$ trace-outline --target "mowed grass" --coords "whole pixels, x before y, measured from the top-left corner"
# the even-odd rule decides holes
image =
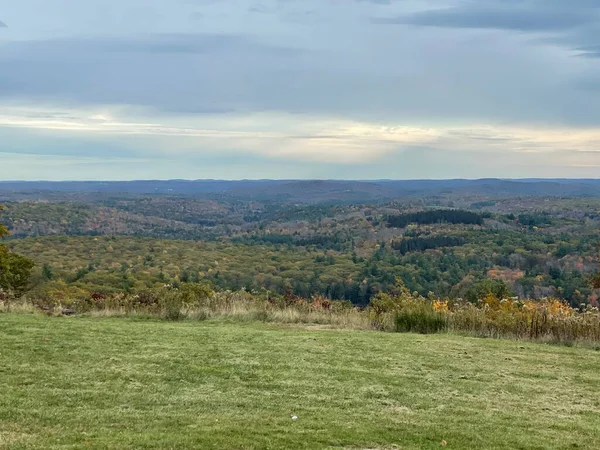
[[[167,322],[113,318],[63,318],[28,315],[0,314],[0,448],[116,448],[320,449],[439,448],[474,449],[598,448],[600,440],[600,352],[589,349],[443,335],[392,334],[253,323],[201,322]]]

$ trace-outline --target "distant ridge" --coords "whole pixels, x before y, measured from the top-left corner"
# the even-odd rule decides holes
[[[341,180],[181,180],[85,181],[0,181],[0,200],[8,194],[23,193],[29,194],[55,192],[69,194],[97,193],[108,194],[165,195],[204,197],[256,198],[263,200],[281,200],[311,203],[316,202],[339,201],[350,202],[388,200],[400,197],[441,195],[450,194],[476,195],[493,197],[502,196],[544,196],[593,197],[600,196],[600,179],[507,179],[486,178],[477,180],[459,179],[437,180],[371,180],[367,181]]]

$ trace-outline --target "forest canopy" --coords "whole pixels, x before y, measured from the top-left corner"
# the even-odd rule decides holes
[[[494,280],[494,287],[522,299],[540,299],[551,296],[566,300],[574,307],[598,305],[598,284],[590,280],[598,270],[598,247],[600,223],[600,198],[492,197],[464,191],[420,198],[401,197],[391,202],[366,203],[358,201],[300,204],[294,199],[267,200],[247,199],[217,194],[188,198],[176,195],[158,195],[40,192],[23,193],[3,191],[6,207],[0,219],[5,237],[4,267],[22,268],[25,275],[29,266],[17,263],[19,254],[34,260],[27,296],[32,298],[49,290],[99,293],[134,292],[157,285],[206,282],[216,289],[261,291],[309,298],[316,294],[365,306],[378,293],[393,290],[398,277],[413,292],[426,296],[431,292],[442,299],[473,298],[490,289],[485,280]],[[12,291],[28,277],[5,278],[3,289]],[[468,211],[475,203],[483,209]]]
[[[439,223],[466,224],[483,225],[483,216],[479,214],[463,210],[445,209],[432,210],[389,216],[387,221],[390,227],[403,228],[411,224],[434,224]]]

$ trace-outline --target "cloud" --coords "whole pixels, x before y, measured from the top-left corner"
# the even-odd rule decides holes
[[[5,100],[77,104],[113,104],[136,105],[174,113],[245,112],[250,113],[264,111],[339,117],[362,121],[446,121],[451,116],[462,120],[571,122],[586,125],[600,115],[600,101],[587,109],[571,105],[590,100],[590,95],[571,91],[567,83],[579,65],[566,54],[559,55],[498,36],[490,36],[467,42],[461,35],[445,35],[441,41],[428,33],[403,30],[367,30],[361,33],[345,32],[335,41],[280,39],[278,43],[271,39],[243,34],[216,34],[210,33],[145,35],[118,37],[9,41],[0,46],[0,66],[11,68],[0,73],[0,97]],[[320,26],[310,31],[319,39]],[[365,42],[378,42],[375,47]]]
[[[372,20],[377,24],[396,24],[460,30],[496,30],[544,35],[542,42],[565,45],[575,50],[596,44],[600,36],[600,3],[595,0],[574,0],[570,1],[556,0],[478,0],[456,3],[450,7],[450,1],[445,8],[424,9],[408,14],[392,17],[379,17]]]
[[[4,22],[0,21],[0,28],[7,28],[7,26]]]
[[[103,38],[66,38],[49,40],[21,41],[9,43],[9,47],[16,52],[24,52],[36,57],[42,56],[46,52],[51,52],[61,56],[72,54],[74,59],[79,58],[86,52],[97,52],[101,54],[128,53],[201,54],[221,54],[236,52],[271,53],[280,56],[294,55],[299,53],[300,49],[273,44],[263,43],[251,37],[242,35],[201,33],[173,33],[169,34],[147,34],[136,37],[120,38],[107,37]]]
[[[581,47],[576,50],[579,51],[581,56],[582,56],[590,58],[600,58],[600,45],[596,45],[598,46],[595,46]]]
[[[391,0],[355,0],[358,2],[370,3],[380,5],[389,5],[391,4]]]
[[[281,69],[290,63],[290,59],[302,57],[302,50],[273,43],[263,43],[251,36],[197,33],[189,34],[149,35],[127,38],[80,38],[7,42],[0,50],[0,65],[12,70],[0,72],[0,97],[60,98],[68,102],[91,103],[115,103],[134,104],[181,112],[200,113],[233,110],[243,108],[244,95],[237,95],[237,91],[246,87],[250,81],[245,76],[256,77],[251,71],[256,68],[258,72]]]
[[[283,115],[260,114],[230,116],[226,122],[215,116],[209,116],[184,123],[181,118],[107,108],[101,111],[48,109],[42,110],[4,107],[0,111],[0,128],[43,134],[48,137],[96,142],[107,142],[114,147],[116,143],[134,153],[173,155],[216,154],[242,153],[269,158],[322,163],[355,164],[372,163],[411,147],[433,147],[446,154],[461,152],[496,154],[552,154],[559,151],[586,152],[600,155],[600,129],[587,129],[480,125],[424,127],[403,125],[384,126],[374,123],[326,119],[311,120],[301,115]]]
[[[262,4],[258,4],[253,6],[248,9],[248,12],[253,13],[261,13],[261,14],[274,12],[272,11],[274,10]]]
[[[411,15],[394,18],[375,19],[377,23],[404,24],[449,28],[460,28],[512,30],[531,32],[566,30],[593,22],[597,19],[587,11],[575,9],[529,8],[520,7],[513,4],[503,5],[499,1],[497,5],[479,6],[473,5],[442,9],[422,11]]]
[[[589,166],[596,163],[580,152],[593,152],[600,147],[595,131],[600,129],[599,41],[600,35],[600,3],[596,0],[366,0],[344,1],[302,0],[175,0],[168,2],[97,0],[70,2],[71,8],[60,7],[65,0],[21,0],[4,7],[3,18],[11,23],[0,42],[0,136],[5,148],[18,148],[20,152],[68,153],[69,157],[106,155],[152,156],[153,161],[175,155],[185,167],[200,158],[227,170],[219,155],[274,171],[272,177],[303,163],[304,174],[321,174],[341,167],[348,173],[360,173],[360,166],[410,175],[435,165],[434,151],[442,161],[460,160],[462,165],[446,163],[455,176],[487,166],[487,159],[520,164],[521,158],[545,158],[542,165],[549,174],[556,160],[575,168],[566,151]],[[404,168],[404,156],[415,163]]]

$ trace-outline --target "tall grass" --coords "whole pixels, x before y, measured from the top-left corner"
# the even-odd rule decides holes
[[[4,310],[25,313],[39,311],[51,315],[66,314],[70,315],[150,317],[168,320],[199,320],[258,321],[291,324],[307,324],[350,329],[424,333],[451,332],[495,338],[511,338],[570,344],[578,342],[600,342],[600,312],[595,308],[578,311],[555,299],[522,302],[511,299],[499,299],[491,295],[474,304],[462,301],[445,301],[431,297],[426,298],[410,292],[400,284],[395,292],[377,294],[366,309],[359,309],[346,302],[336,302],[320,296],[307,299],[291,296],[275,297],[260,293],[222,291],[216,292],[201,284],[187,284],[180,287],[164,286],[132,294],[104,294],[81,295],[74,297],[42,297],[27,301],[4,303]]]
[[[379,294],[371,302],[369,310],[374,326],[379,329],[388,331],[428,333],[447,332],[456,332],[485,337],[526,339],[567,344],[578,342],[600,342],[600,313],[597,308],[590,308],[584,311],[579,311],[556,299],[545,299],[538,301],[520,301],[512,299],[499,299],[490,294],[475,304],[459,300],[452,302],[431,298],[425,298],[415,293],[410,293],[404,286],[399,285],[398,292],[391,294]]]
[[[150,317],[173,321],[182,320],[224,320],[242,322],[259,321],[280,323],[321,325],[342,328],[366,330],[373,328],[368,315],[348,302],[333,302],[326,298],[318,296],[307,299],[296,297],[276,297],[244,291],[224,291],[214,292],[201,284],[187,284],[177,288],[165,286],[132,294],[123,293],[107,295],[99,293],[71,298],[65,296],[36,298],[28,301],[12,302],[12,308],[30,312],[35,310],[50,315],[83,315],[97,317]]]
[[[465,304],[457,304],[450,308],[447,313],[449,331],[455,331],[488,337],[508,337],[524,339],[548,341],[567,344],[579,341],[600,342],[600,314],[597,309],[591,308],[585,311],[577,311],[556,299],[546,299],[535,302],[531,301],[521,302],[508,299],[500,300],[488,298],[481,301],[479,305]]]

